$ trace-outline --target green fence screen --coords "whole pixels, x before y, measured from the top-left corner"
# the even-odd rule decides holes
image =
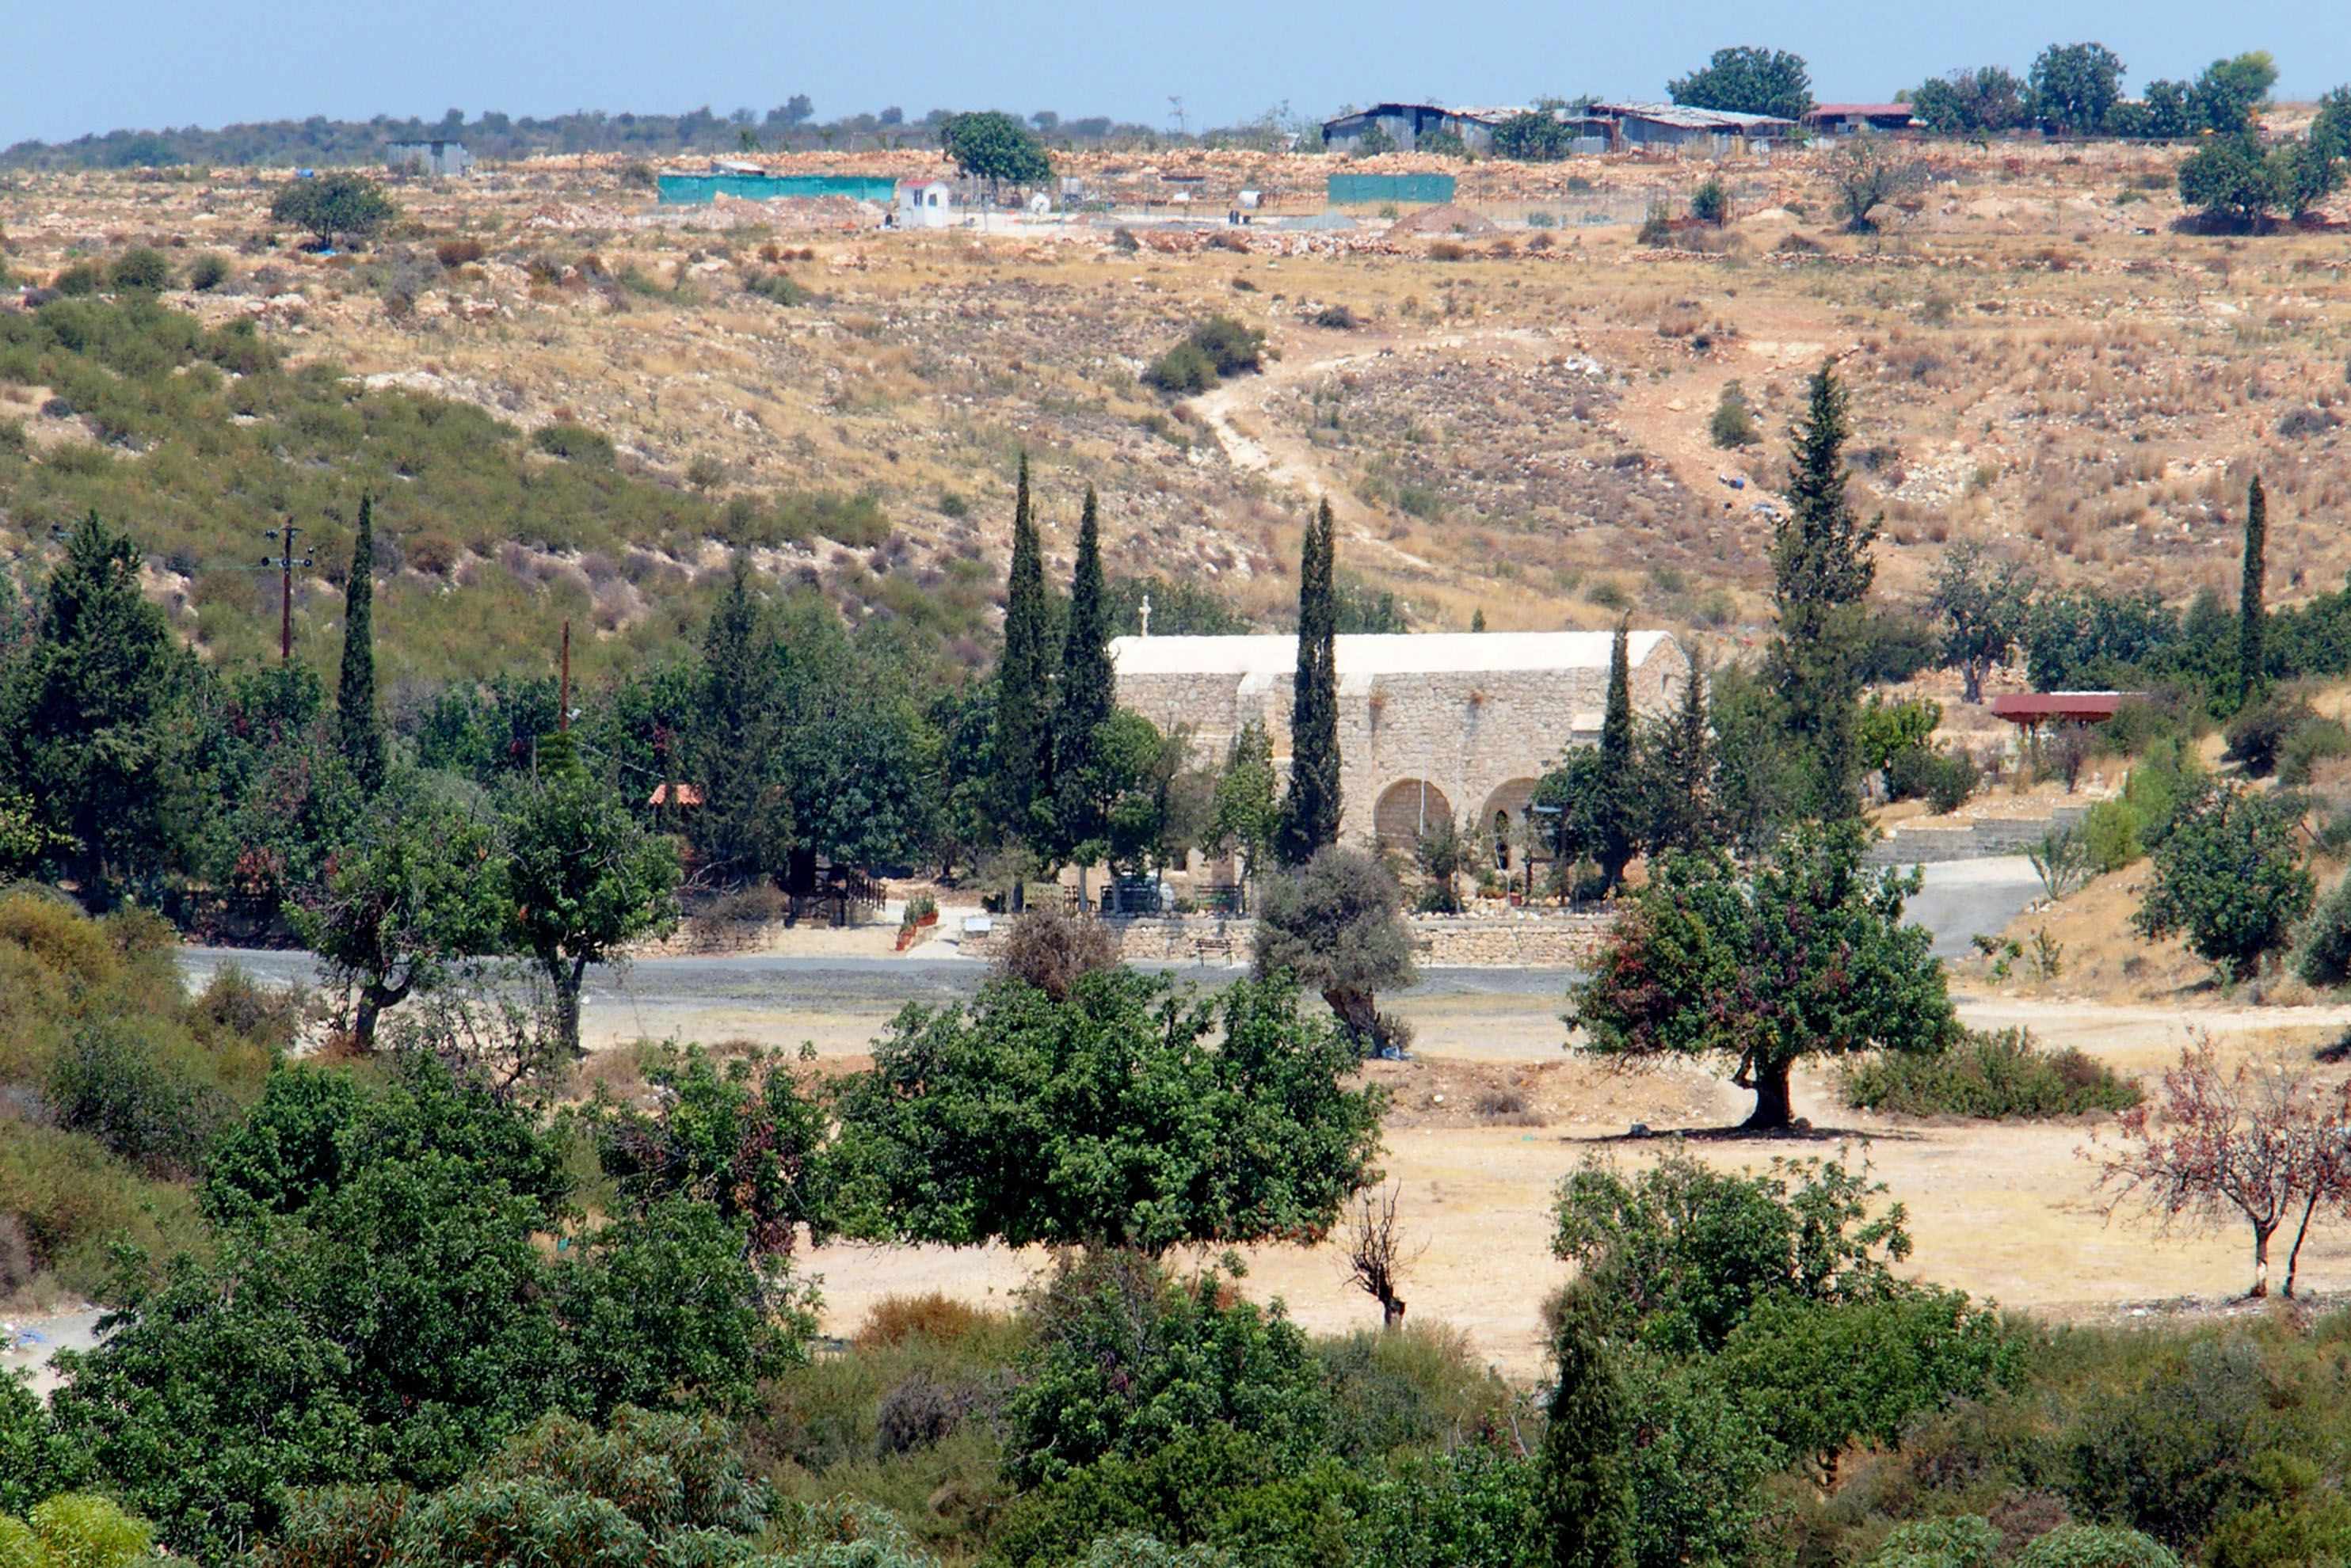
[[[707,204],[722,192],[733,197],[756,200],[839,195],[888,204],[895,200],[895,181],[890,177],[853,175],[808,175],[766,176],[726,173],[698,174],[663,173],[658,178],[659,201],[664,204]]]
[[[1332,205],[1383,204],[1443,204],[1454,201],[1457,182],[1452,175],[1431,173],[1396,174],[1358,173],[1334,173],[1326,177],[1326,201]]]

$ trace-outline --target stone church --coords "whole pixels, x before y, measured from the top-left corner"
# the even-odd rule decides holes
[[[1535,785],[1570,746],[1597,743],[1604,715],[1614,634],[1603,632],[1341,635],[1336,643],[1344,840],[1405,850],[1426,826],[1449,815],[1505,844],[1528,843],[1527,810]],[[1237,733],[1251,719],[1262,723],[1270,738],[1278,773],[1287,768],[1296,657],[1295,639],[1288,635],[1119,637],[1112,642],[1119,702],[1166,730],[1188,726],[1201,764],[1220,767]],[[1631,695],[1636,715],[1661,715],[1679,701],[1689,661],[1669,632],[1635,630],[1628,636]]]

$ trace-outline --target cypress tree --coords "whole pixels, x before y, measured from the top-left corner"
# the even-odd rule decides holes
[[[1553,1568],[1625,1568],[1630,1563],[1634,1500],[1629,1460],[1631,1428],[1622,1381],[1610,1361],[1590,1284],[1573,1287],[1565,1299],[1555,1350],[1559,1375],[1541,1456],[1538,1504]]]
[[[1082,867],[1103,852],[1101,803],[1094,797],[1094,751],[1098,730],[1114,708],[1114,680],[1109,651],[1110,614],[1100,550],[1097,495],[1090,485],[1084,498],[1072,576],[1070,606],[1053,716],[1052,774],[1055,789],[1057,852],[1078,858]]]
[[[2258,475],[2250,483],[2245,527],[2239,632],[2238,695],[2241,708],[2257,701],[2266,688],[2265,640],[2266,502],[2263,486]]]
[[[1277,852],[1285,864],[1301,865],[1337,837],[1342,810],[1335,667],[1336,604],[1334,578],[1335,525],[1327,497],[1307,527],[1301,549],[1297,664],[1291,726],[1291,765]]]
[[[769,786],[781,715],[781,679],[774,637],[752,585],[749,559],[738,550],[734,559],[728,586],[713,610],[704,635],[701,673],[687,755],[705,800],[691,825],[696,846],[710,864],[748,878],[784,865],[789,848],[789,800]]]
[[[371,496],[363,493],[360,506],[354,547],[349,572],[337,710],[340,749],[357,783],[371,795],[381,786],[386,770],[386,747],[377,711],[371,622],[373,551]]]
[[[1857,716],[1864,604],[1875,578],[1870,553],[1877,530],[1858,521],[1846,495],[1843,447],[1850,431],[1846,395],[1831,365],[1825,364],[1810,381],[1808,411],[1793,433],[1788,514],[1775,521],[1772,555],[1779,629],[1770,652],[1770,670],[1792,737],[1808,763],[1812,810],[1826,819],[1850,817],[1859,810],[1860,762]]]
[[[1714,826],[1713,779],[1715,760],[1708,703],[1706,669],[1694,659],[1683,687],[1681,704],[1674,716],[1658,726],[1651,740],[1648,773],[1652,794],[1648,836],[1651,852],[1697,850],[1712,837]]]
[[[1638,834],[1638,798],[1640,787],[1635,753],[1634,720],[1629,688],[1629,633],[1627,622],[1621,621],[1614,634],[1604,719],[1599,744],[1600,800],[1594,803],[1594,823],[1598,840],[1594,854],[1609,888],[1617,886],[1634,852]]]
[[[1033,810],[1042,797],[1050,767],[1050,607],[1047,600],[1040,539],[1031,513],[1029,465],[1025,452],[1019,459],[1002,658],[999,665],[996,740],[999,821],[1013,836],[1028,836]]]

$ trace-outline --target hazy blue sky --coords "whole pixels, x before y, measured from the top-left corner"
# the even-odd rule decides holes
[[[2096,37],[2122,54],[2133,88],[2154,77],[2191,75],[2218,55],[2267,47],[2282,62],[2281,96],[2311,96],[2351,77],[2351,35],[2340,0],[2111,0],[2095,5],[2051,0],[1669,0],[1664,4],[1396,4],[1157,0],[1147,5],[1003,3],[727,4],[711,0],[121,0],[95,13],[49,0],[11,6],[0,143],[110,130],[283,118],[479,111],[768,107],[807,91],[823,118],[899,104],[914,118],[935,107],[1058,110],[1167,124],[1169,94],[1182,94],[1193,128],[1238,120],[1281,100],[1318,117],[1345,103],[1403,96],[1484,104],[1585,91],[1661,98],[1665,81],[1723,43],[1764,43],[1806,55],[1820,99],[1878,99],[1925,76],[1964,64],[2003,63],[2021,71],[2045,42]]]

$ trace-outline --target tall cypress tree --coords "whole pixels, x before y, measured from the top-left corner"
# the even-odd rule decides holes
[[[354,546],[347,582],[347,597],[337,707],[339,747],[357,783],[371,795],[381,786],[386,770],[386,747],[377,710],[371,621],[373,551],[371,495],[361,494]]]
[[[1110,612],[1100,550],[1097,495],[1089,485],[1081,512],[1059,684],[1053,710],[1052,777],[1055,790],[1056,852],[1078,858],[1081,866],[1104,853],[1102,808],[1098,796],[1094,763],[1097,734],[1114,708],[1114,679],[1109,650]]]
[[[1338,746],[1335,647],[1337,612],[1334,572],[1335,525],[1327,497],[1307,527],[1301,549],[1297,664],[1291,726],[1291,765],[1277,852],[1285,864],[1301,865],[1337,838],[1342,811],[1341,758]]]
[[[2250,706],[2260,698],[2266,687],[2265,641],[2266,501],[2262,483],[2257,475],[2252,479],[2248,496],[2240,609],[2238,693],[2241,706]]]
[[[1834,819],[1852,816],[1859,810],[1858,702],[1861,685],[1860,653],[1865,601],[1875,579],[1870,552],[1877,530],[1859,522],[1846,496],[1843,447],[1850,431],[1846,394],[1828,363],[1810,379],[1808,410],[1793,433],[1787,514],[1775,521],[1772,556],[1779,630],[1770,651],[1769,667],[1792,737],[1802,750],[1811,775],[1810,805],[1815,815]]]
[[[1621,621],[1614,634],[1604,719],[1598,747],[1600,799],[1594,802],[1593,822],[1598,838],[1594,854],[1609,889],[1617,886],[1635,851],[1638,835],[1638,800],[1641,786],[1636,771],[1633,713],[1629,687],[1629,622]]]
[[[1010,835],[1026,838],[1031,832],[1032,812],[1043,794],[1050,766],[1050,610],[1044,581],[1040,543],[1031,512],[1029,465],[1025,451],[1019,457],[1002,658],[999,665],[996,740],[999,820]]]

